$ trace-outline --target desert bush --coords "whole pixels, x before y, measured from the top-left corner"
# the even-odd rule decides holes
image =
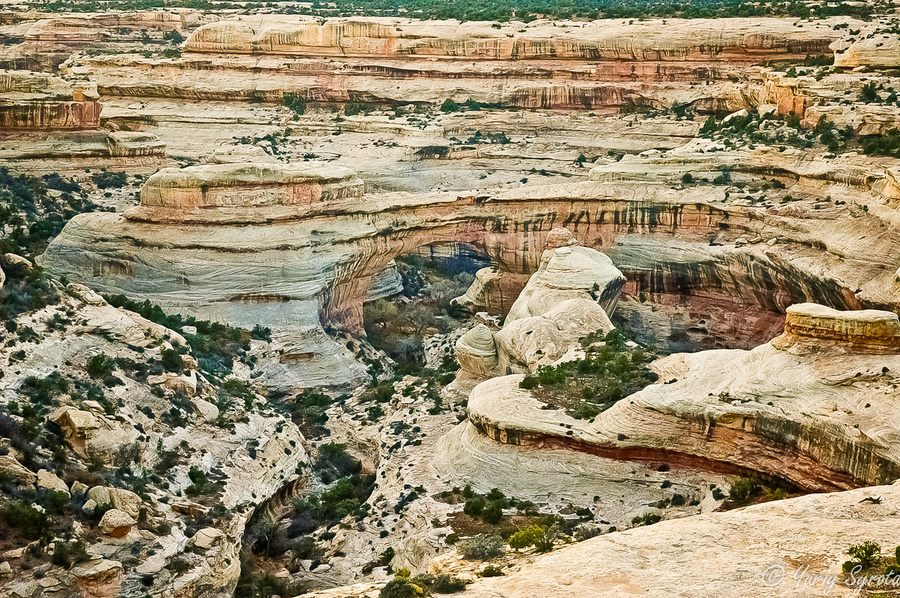
[[[849,571],[858,566],[864,570],[872,567],[881,561],[881,555],[880,557],[881,548],[878,543],[869,540],[859,544],[851,546],[846,550],[846,554],[852,558],[843,564],[844,571]]]
[[[729,490],[729,499],[738,504],[747,504],[760,490],[759,484],[753,479],[742,477],[733,483]]]
[[[472,538],[460,541],[459,548],[464,558],[471,560],[488,560],[502,556],[504,542],[499,536],[493,535],[479,535]]]

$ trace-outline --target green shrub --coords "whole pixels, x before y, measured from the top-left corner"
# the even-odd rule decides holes
[[[115,360],[103,354],[99,354],[91,357],[88,360],[85,367],[86,372],[93,378],[105,378],[111,375],[116,368],[116,364]]]
[[[304,97],[298,94],[289,93],[284,95],[283,104],[293,111],[295,115],[303,115],[306,111],[307,107],[307,103]]]
[[[527,548],[534,546],[537,541],[544,536],[547,528],[532,524],[528,527],[522,530],[515,532],[509,539],[509,546],[516,550]]]
[[[459,105],[451,99],[447,98],[441,105],[440,110],[445,113],[450,113],[455,112],[459,109]]]
[[[729,490],[729,499],[738,504],[746,504],[759,492],[760,488],[757,482],[753,479],[742,477],[733,483]]]
[[[651,525],[661,521],[662,517],[656,513],[648,513],[642,516],[637,516],[633,518],[631,522],[633,526],[644,525]]]
[[[112,172],[106,171],[104,172],[94,173],[92,178],[99,189],[115,188],[121,188],[127,185],[127,173],[123,172]]]
[[[479,535],[472,538],[465,540],[459,542],[459,548],[464,558],[471,560],[488,560],[502,556],[504,542],[499,536],[493,535]]]
[[[506,575],[503,572],[501,567],[494,565],[488,565],[478,574],[482,577],[497,577]]]
[[[475,496],[466,501],[464,508],[464,513],[473,517],[481,516],[487,504],[486,499],[482,496]]]
[[[483,509],[481,516],[483,521],[488,524],[494,525],[500,522],[502,518],[502,506],[496,502],[491,502]]]
[[[436,576],[436,577],[431,588],[435,593],[442,594],[450,594],[460,592],[464,590],[466,585],[464,581],[450,575],[444,574]]]
[[[881,549],[880,545],[873,541],[865,541],[863,543],[849,547],[845,553],[852,558],[843,564],[844,571],[849,571],[858,566],[864,570],[870,568],[882,560],[880,556]]]
[[[412,583],[408,578],[402,578],[396,577],[383,587],[379,594],[379,598],[418,598],[421,594],[420,588]]]
[[[68,569],[73,565],[90,560],[91,556],[87,553],[85,542],[81,539],[71,542],[57,541],[54,546],[54,550],[50,560],[54,565]]]

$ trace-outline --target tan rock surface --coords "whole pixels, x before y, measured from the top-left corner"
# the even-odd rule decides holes
[[[18,484],[28,485],[36,483],[37,479],[37,475],[25,467],[14,457],[8,454],[6,455],[0,455],[0,471],[16,480]]]
[[[614,597],[635,594],[662,596],[689,595],[700,597],[744,597],[748,596],[809,597],[827,595],[854,596],[858,594],[841,573],[841,563],[847,558],[844,551],[850,546],[870,539],[890,548],[900,542],[897,529],[883,524],[896,516],[900,505],[900,487],[893,485],[829,494],[814,494],[794,499],[767,503],[724,513],[711,513],[602,536],[556,551],[508,576],[479,581],[462,595],[489,598],[560,598],[573,596]],[[872,496],[881,497],[880,505],[864,499]],[[829,578],[815,580],[817,573]],[[810,581],[803,577],[804,566]]]
[[[130,515],[118,509],[112,508],[104,513],[98,525],[98,530],[103,534],[115,538],[119,538],[127,536],[136,522]]]
[[[69,489],[63,480],[53,473],[44,469],[42,469],[37,472],[37,479],[36,483],[38,487],[56,492],[61,492],[70,495]]]
[[[554,364],[576,346],[581,338],[598,331],[608,332],[614,329],[605,311],[593,300],[581,298],[558,299],[554,306],[540,315],[519,318],[507,323],[495,336],[498,353],[498,371],[502,373],[525,373],[535,371],[539,366]]]

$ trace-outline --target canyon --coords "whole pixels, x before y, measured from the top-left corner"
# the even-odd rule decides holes
[[[231,6],[55,14],[35,6],[0,12],[0,200],[4,201],[0,295],[5,324],[0,359],[0,592],[11,596],[384,597],[440,593],[439,582],[469,596],[647,595],[821,595],[810,585],[800,594],[765,575],[774,562],[792,573],[809,564],[833,577],[836,595],[853,594],[844,556],[870,539],[893,551],[900,455],[895,401],[900,367],[900,199],[898,19],[890,10],[874,16],[671,18],[483,22],[387,16],[284,14],[319,9],[286,3],[281,7]],[[898,564],[881,554],[869,566],[874,575]]]

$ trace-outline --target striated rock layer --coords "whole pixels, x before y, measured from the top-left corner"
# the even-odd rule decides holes
[[[244,326],[300,327],[315,335],[323,324],[357,333],[362,331],[362,304],[393,258],[426,245],[467,244],[496,264],[499,271],[519,276],[538,272],[546,243],[554,227],[567,226],[581,247],[565,258],[574,260],[585,247],[604,251],[628,279],[617,314],[638,324],[655,321],[651,309],[672,304],[684,311],[684,329],[703,328],[711,338],[728,338],[729,346],[753,346],[780,331],[784,311],[790,304],[812,301],[843,310],[900,305],[900,289],[894,283],[895,262],[900,258],[900,238],[873,216],[856,219],[836,213],[775,209],[768,212],[726,200],[722,187],[704,186],[682,190],[657,182],[594,181],[508,190],[487,197],[440,193],[375,193],[357,197],[361,187],[353,175],[340,169],[324,171],[309,162],[317,177],[328,171],[320,201],[295,201],[279,182],[245,186],[220,183],[159,187],[157,181],[179,181],[175,174],[167,170],[146,187],[143,204],[125,215],[100,213],[76,215],[40,258],[47,270],[104,291],[149,299],[166,308]],[[200,166],[183,176],[226,177],[243,170],[286,173],[291,167],[264,166]],[[835,196],[871,197],[887,179],[873,175],[863,189],[825,181]],[[778,169],[800,171],[800,184],[821,185],[821,178],[844,176],[841,171],[810,174],[779,155]],[[743,160],[744,168],[774,168],[775,156],[761,151]],[[579,292],[589,298],[594,284],[588,280]],[[301,348],[309,339],[294,348],[299,356],[315,353]],[[756,243],[741,242],[741,237],[758,238]],[[664,322],[672,311],[661,311]]]
[[[309,101],[342,102],[355,101],[441,104],[447,98],[527,108],[587,109],[641,107],[669,108],[674,100],[708,112],[732,111],[747,106],[747,97],[734,82],[744,77],[746,68],[773,60],[791,60],[828,52],[829,45],[847,35],[830,20],[813,21],[800,29],[791,19],[719,19],[622,21],[604,20],[586,23],[533,22],[501,24],[498,29],[487,22],[423,21],[395,18],[335,18],[321,22],[313,18],[278,15],[240,16],[202,26],[192,32],[184,44],[185,56],[170,60],[147,59],[135,54],[78,58],[65,67],[73,73],[91,76],[103,94],[212,100],[259,100],[279,102],[288,94],[300,95]],[[698,80],[714,85],[697,86]]]
[[[59,78],[42,73],[34,73],[27,71],[9,71],[0,73],[0,130],[95,129],[99,126],[100,110],[99,96],[94,84],[86,84],[74,86]]]

